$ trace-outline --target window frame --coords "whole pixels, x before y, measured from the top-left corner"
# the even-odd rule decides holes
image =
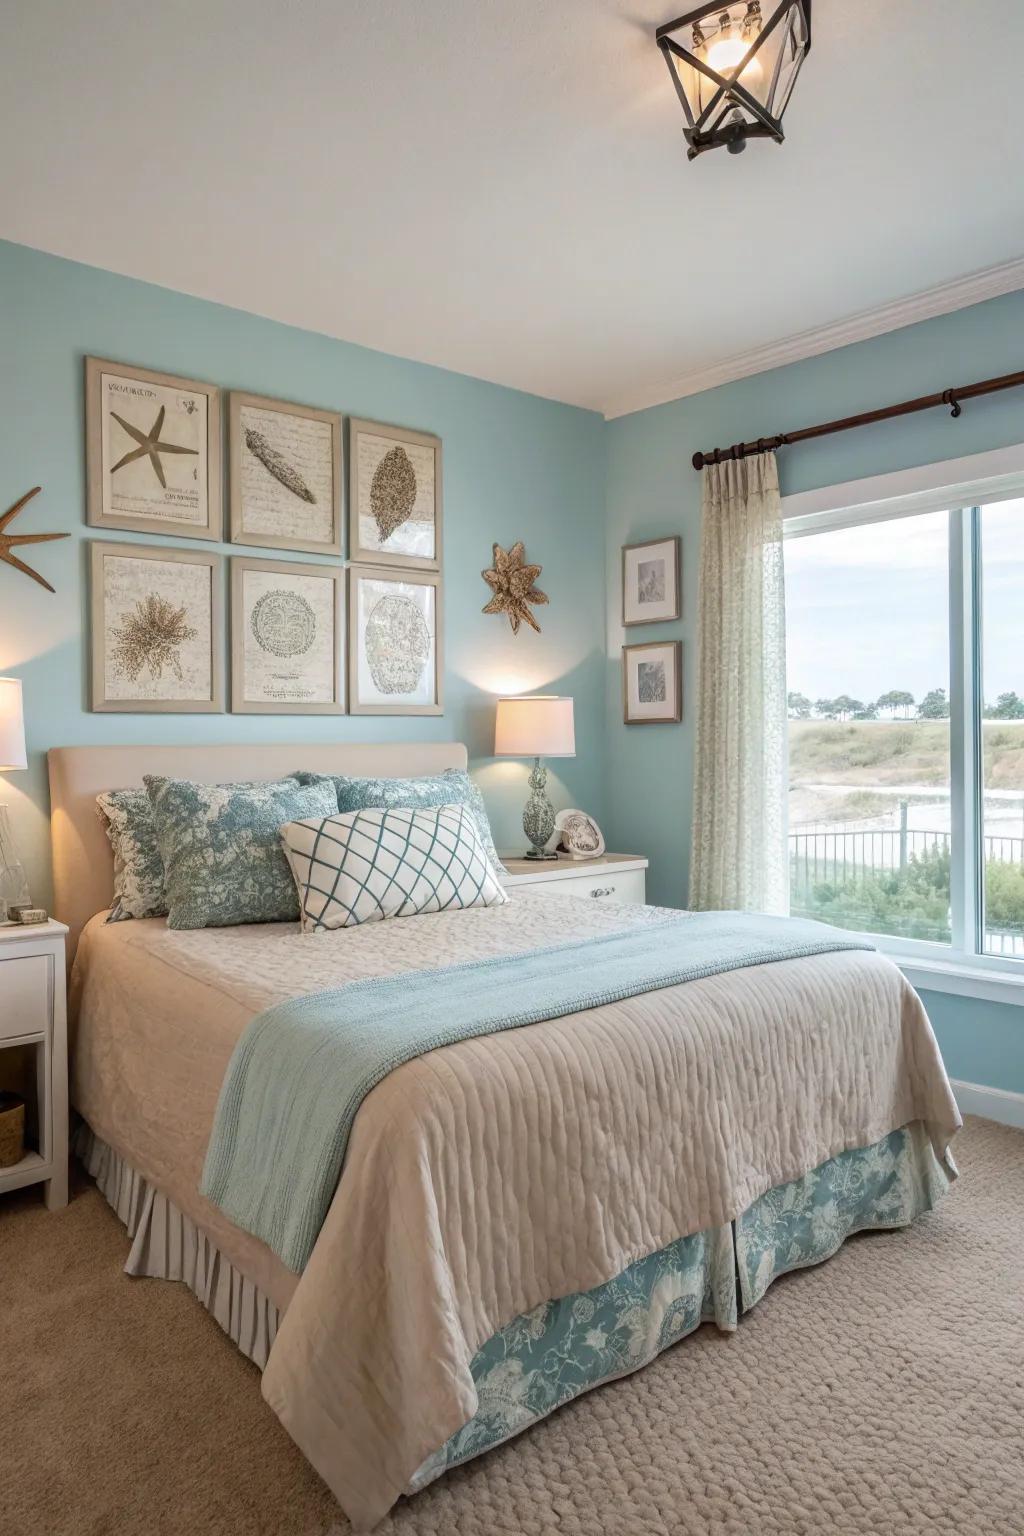
[[[984,953],[984,803],[978,791],[983,781],[982,699],[981,508],[996,502],[1024,497],[1024,443],[1004,449],[787,496],[782,501],[784,541],[936,511],[949,513],[949,645],[951,848],[951,944],[886,935],[865,934],[897,962],[916,986],[1024,1005],[1024,959]]]

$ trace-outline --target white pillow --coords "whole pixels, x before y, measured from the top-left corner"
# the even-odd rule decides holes
[[[330,817],[289,822],[281,827],[280,835],[298,891],[302,928],[307,932],[346,927],[386,918],[504,903],[509,899],[494,873],[471,810],[460,804],[427,809],[364,809]]]

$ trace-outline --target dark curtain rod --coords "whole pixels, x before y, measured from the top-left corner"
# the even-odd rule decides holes
[[[960,416],[962,401],[1024,385],[1024,371],[1022,371],[943,391],[815,426],[714,450],[706,453],[696,452],[692,459],[694,469],[700,470],[707,464],[742,459],[747,456],[862,426],[876,423],[943,405],[950,405],[953,418]]]

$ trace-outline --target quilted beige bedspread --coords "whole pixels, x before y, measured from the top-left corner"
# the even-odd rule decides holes
[[[286,1311],[263,1378],[263,1394],[358,1527],[368,1528],[387,1511],[421,1463],[476,1411],[469,1360],[490,1334],[546,1299],[593,1287],[684,1234],[729,1221],[767,1189],[913,1120],[923,1120],[941,1158],[960,1121],[927,1017],[917,996],[889,960],[870,952],[846,952],[737,971],[529,1027],[446,1047],[399,1067],[368,1096],[358,1114],[339,1188],[309,1264],[298,1282],[264,1246],[225,1221],[196,1191],[218,1091],[234,1043],[250,1017],[276,1001],[353,978],[460,961],[652,921],[657,909],[606,907],[536,891],[519,891],[507,906],[407,919],[324,935],[300,935],[292,925],[173,933],[160,921],[91,924],[82,938],[72,992],[78,1015],[73,1072],[73,1101],[97,1133],[158,1186]]]

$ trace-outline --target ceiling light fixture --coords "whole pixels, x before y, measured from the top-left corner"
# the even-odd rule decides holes
[[[692,160],[706,150],[722,146],[735,155],[744,149],[748,138],[764,137],[783,142],[782,120],[804,57],[810,51],[810,0],[780,0],[766,21],[762,16],[761,0],[736,0],[725,5],[719,0],[659,27],[656,35],[687,120],[688,159]]]

